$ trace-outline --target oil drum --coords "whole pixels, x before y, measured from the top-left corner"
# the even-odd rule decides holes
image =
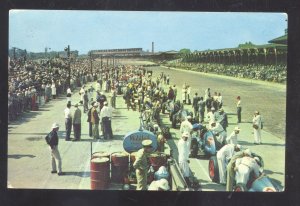
[[[90,168],[91,187],[92,190],[102,190],[107,189],[109,185],[110,173],[109,174],[110,164],[109,159],[105,157],[96,157],[91,159]]]
[[[124,178],[128,173],[128,169],[129,157],[128,153],[122,152],[116,152],[111,154],[111,178],[112,182],[119,183],[123,183],[124,179]]]
[[[155,153],[153,153],[149,155],[149,161],[154,170],[156,171],[162,166],[166,166],[167,164],[167,157],[165,153],[157,152]]]
[[[92,160],[94,158],[101,157],[105,157],[109,159],[110,159],[110,154],[106,152],[96,152],[92,154]]]

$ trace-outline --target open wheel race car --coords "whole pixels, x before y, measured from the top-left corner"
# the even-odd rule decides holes
[[[259,158],[259,162],[258,163],[260,167],[260,172],[261,170],[260,176],[255,178],[255,176],[253,172],[250,173],[249,180],[247,184],[246,185],[239,183],[234,182],[234,187],[233,191],[240,192],[248,191],[257,192],[278,192],[282,191],[282,189],[280,185],[279,185],[268,177],[267,175],[262,172],[264,167],[264,163],[262,157],[254,153],[252,153],[253,158],[254,157],[258,157]],[[209,176],[212,181],[216,183],[220,183],[219,180],[219,170],[217,158],[216,156],[211,156],[209,160],[208,169]]]

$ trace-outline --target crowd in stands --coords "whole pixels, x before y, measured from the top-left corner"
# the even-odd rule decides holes
[[[38,60],[25,62],[16,60],[10,60],[9,64],[8,87],[9,85],[8,98],[8,120],[11,121],[16,120],[22,113],[27,111],[38,110],[38,106],[44,104],[61,95],[66,95],[66,91],[68,88],[68,81],[69,69],[67,60],[59,59],[43,60]],[[92,81],[100,73],[96,71],[92,72],[96,75],[92,76],[90,70],[90,64],[89,60],[80,60],[78,59],[71,62],[71,68],[70,89],[73,90],[90,81]]]
[[[286,83],[287,73],[287,69],[286,65],[262,65],[258,64],[246,65],[228,65],[224,64],[204,63],[186,63],[180,62],[182,63],[173,63],[168,66],[177,67],[184,69],[202,72],[230,76],[244,78],[259,80],[274,82],[281,83]]]

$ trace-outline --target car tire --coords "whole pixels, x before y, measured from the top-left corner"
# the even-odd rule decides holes
[[[235,192],[246,192],[247,190],[246,186],[244,184],[240,183],[239,182],[236,186],[235,184],[234,191]]]
[[[219,183],[219,171],[218,164],[216,156],[211,156],[209,160],[208,169],[208,171],[210,179],[214,182]]]

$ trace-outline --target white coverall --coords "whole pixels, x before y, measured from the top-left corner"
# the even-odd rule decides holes
[[[191,135],[190,135],[193,128],[192,124],[186,119],[186,120],[181,123],[180,130],[181,134],[185,133],[185,132],[189,133],[189,136],[187,140],[188,149],[190,150],[191,140]]]
[[[189,151],[187,143],[187,141],[185,141],[182,139],[181,138],[178,142],[178,158],[179,166],[181,170],[184,177],[188,177],[190,176],[190,172],[188,163]]]
[[[236,160],[235,166],[237,167],[236,176],[236,183],[241,183],[246,185],[247,184],[249,180],[249,176],[252,171],[254,171],[255,176],[258,177],[259,177],[259,166],[254,158],[247,156],[246,156]]]
[[[253,124],[258,125],[258,129],[253,128],[254,132],[254,143],[262,144],[261,143],[261,126],[262,120],[260,115],[256,115],[253,119],[253,121],[252,119]]]
[[[224,143],[222,142],[226,139],[227,135],[226,131],[223,128],[221,124],[217,122],[215,127],[212,127],[210,124],[210,130],[214,133],[212,134],[216,135],[216,139],[217,139],[219,143]]]
[[[229,161],[234,154],[234,144],[228,144],[224,146],[217,152],[217,158],[219,170],[219,177],[221,185],[226,183],[226,175],[225,177],[226,172],[226,168]]]

